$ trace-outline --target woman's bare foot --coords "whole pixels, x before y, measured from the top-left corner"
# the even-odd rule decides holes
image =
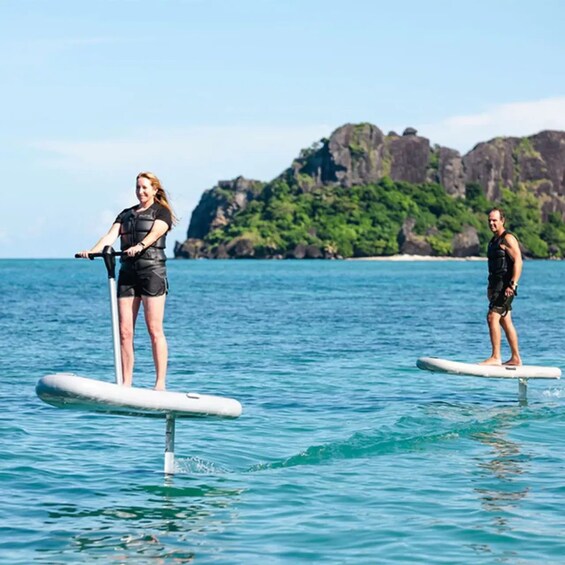
[[[481,365],[502,365],[501,360],[500,358],[492,357],[492,356],[487,359],[486,360],[479,363]]]

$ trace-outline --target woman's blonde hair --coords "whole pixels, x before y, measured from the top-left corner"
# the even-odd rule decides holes
[[[136,182],[140,177],[149,180],[151,184],[156,190],[155,201],[169,210],[171,214],[172,221],[172,225],[178,224],[178,219],[173,210],[169,200],[168,196],[159,179],[154,173],[148,171],[146,172],[141,172],[136,176]]]

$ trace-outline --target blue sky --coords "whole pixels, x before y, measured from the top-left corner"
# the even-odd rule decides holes
[[[70,257],[78,250],[90,247],[108,229],[119,210],[135,204],[134,183],[137,172],[150,169],[161,178],[182,221],[169,236],[168,252],[171,256],[175,240],[184,241],[191,213],[203,192],[218,181],[242,175],[261,180],[273,179],[305,148],[345,123],[372,122],[386,132],[412,126],[432,142],[467,151],[476,143],[500,135],[530,135],[544,129],[565,129],[565,33],[565,4],[559,0],[390,1],[249,0],[0,0],[0,71],[3,78],[0,93],[0,162],[2,173],[2,223],[0,227],[0,257]]]

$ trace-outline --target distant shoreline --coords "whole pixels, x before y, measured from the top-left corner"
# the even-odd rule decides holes
[[[352,261],[486,261],[488,258],[479,256],[461,257],[433,256],[418,255],[398,254],[399,255],[385,256],[376,256],[366,257],[348,258],[345,260]]]

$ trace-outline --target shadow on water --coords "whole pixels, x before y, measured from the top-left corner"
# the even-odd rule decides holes
[[[526,502],[532,493],[536,493],[536,453],[527,442],[520,442],[511,437],[513,431],[522,427],[531,428],[541,422],[551,428],[551,421],[562,421],[563,411],[561,405],[549,405],[537,401],[537,394],[532,401],[522,400],[511,406],[496,406],[484,409],[477,406],[453,406],[447,410],[460,410],[460,414],[486,424],[484,428],[474,431],[468,436],[479,448],[478,453],[469,460],[476,465],[469,467],[470,489],[477,497],[482,513],[470,532],[469,539],[481,536],[485,541],[481,543],[472,542],[465,544],[478,555],[493,557],[498,554],[497,562],[514,563],[523,554],[507,546],[501,551],[499,544],[500,540],[515,540],[539,532],[539,526],[531,526],[523,520],[528,511],[523,508],[533,502]],[[545,389],[541,394],[542,399],[548,395]]]
[[[490,449],[486,455],[475,459],[479,470],[479,484],[474,489],[479,496],[482,508],[492,516],[493,524],[499,532],[511,531],[510,517],[511,513],[518,505],[520,501],[528,495],[530,488],[525,482],[520,480],[527,472],[531,461],[531,457],[521,444],[508,438],[505,434],[517,420],[531,418],[526,414],[521,414],[519,409],[508,409],[499,414],[500,425],[496,430],[474,434],[471,438]]]
[[[495,519],[496,524],[503,527],[508,523],[501,513],[506,512],[520,500],[526,496],[529,491],[528,487],[521,487],[515,480],[527,472],[528,464],[531,458],[528,454],[524,453],[520,444],[504,437],[503,430],[495,433],[477,434],[474,439],[492,448],[491,459],[477,461],[478,467],[485,471],[485,478],[493,478],[497,480],[491,488],[476,487],[476,491],[481,497],[483,508],[488,511],[496,514]]]
[[[217,478],[214,485],[200,479],[174,477],[164,479],[162,484],[151,484],[131,486],[114,493],[99,492],[84,503],[45,504],[47,515],[46,524],[57,523],[57,533],[37,551],[38,557],[37,562],[59,562],[64,557],[75,556],[74,562],[85,561],[148,563],[160,562],[173,563],[188,563],[193,561],[209,537],[223,533],[235,519],[233,507],[244,490],[225,486]],[[108,498],[128,500],[127,504],[107,504]]]

